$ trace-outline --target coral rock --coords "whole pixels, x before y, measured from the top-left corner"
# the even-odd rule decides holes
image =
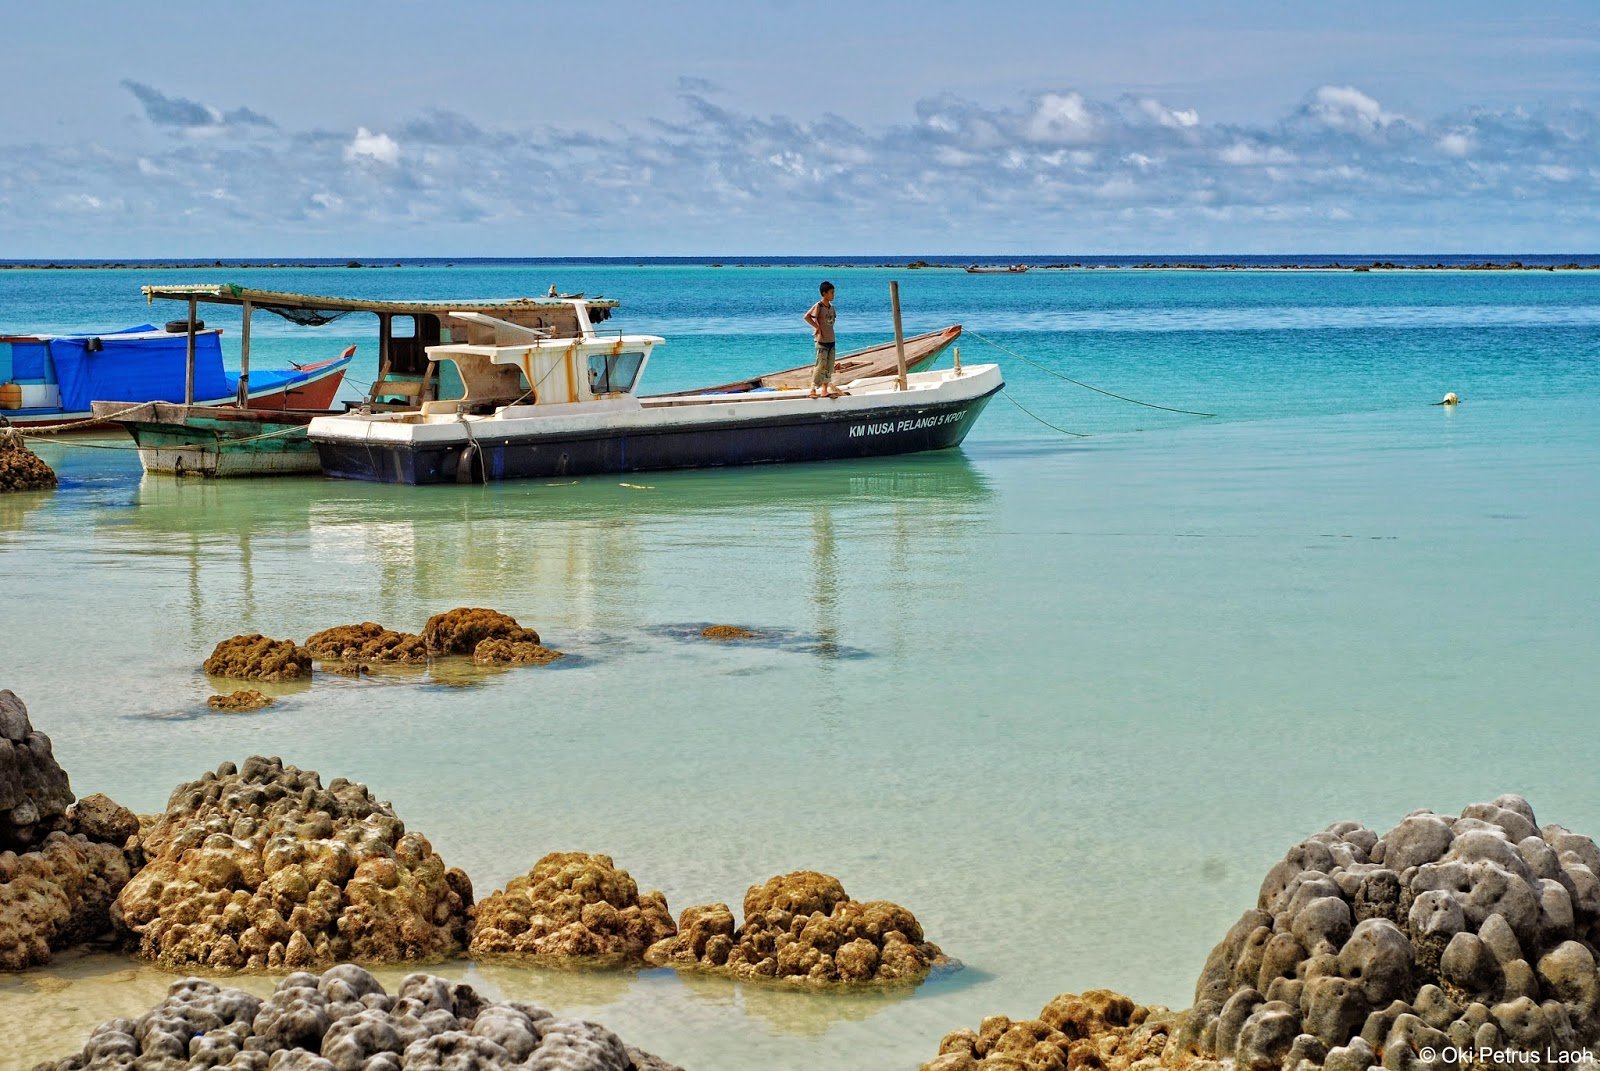
[[[47,834],[64,826],[67,809],[74,801],[67,774],[54,759],[49,737],[33,729],[22,701],[9,690],[0,691],[0,851],[8,849],[25,850],[40,842]]]
[[[104,794],[98,793],[79,799],[67,812],[67,832],[79,834],[94,842],[123,846],[139,831],[139,818],[132,811],[117,804]]]
[[[677,934],[663,894],[654,891],[641,894],[628,872],[616,868],[610,856],[575,852],[549,854],[540,859],[526,876],[516,878],[503,890],[494,893],[474,908],[475,927],[470,947],[473,956],[502,955],[553,957],[602,957],[619,960],[641,960],[646,947]]]
[[[1154,1068],[1161,1060],[1180,1020],[1165,1008],[1140,1006],[1127,997],[1105,990],[1092,990],[1081,995],[1069,993],[1058,995],[1033,1020],[1012,1020],[1002,1015],[985,1018],[978,1030],[964,1029],[948,1033],[941,1043],[938,1057],[922,1065],[922,1071],[1115,1071],[1125,1071],[1135,1065]],[[1211,1066],[1204,1061],[1186,1060],[1181,1066],[1197,1068]]]
[[[421,664],[428,660],[428,652],[421,636],[393,631],[371,621],[358,624],[337,626],[314,634],[307,639],[304,647],[314,659],[335,662]]]
[[[646,950],[646,961],[655,965],[723,972],[740,978],[780,980],[792,984],[919,982],[943,956],[937,946],[925,941],[920,923],[907,909],[886,901],[859,902],[849,899],[837,879],[814,871],[798,871],[749,888],[744,900],[745,922],[735,930],[731,911],[723,904],[688,908],[681,917],[677,936],[659,941]]]
[[[488,1003],[467,985],[424,974],[409,974],[392,996],[364,969],[343,963],[318,975],[300,972],[287,975],[266,999],[194,977],[174,983],[163,1000],[137,1019],[113,1019],[96,1028],[79,1054],[40,1064],[34,1071],[124,1071],[128,1068],[227,1068],[234,1071],[342,1071],[588,1071],[681,1071],[661,1059],[631,1048],[599,1024],[556,1016],[542,1008],[522,1002]]]
[[[478,665],[503,666],[538,665],[547,664],[565,657],[564,653],[543,646],[536,642],[490,637],[479,642],[473,653],[474,662]]]
[[[242,689],[226,694],[218,694],[210,696],[207,701],[207,706],[212,709],[227,712],[241,713],[257,711],[273,704],[274,699],[255,689]]]
[[[480,608],[459,608],[429,617],[422,633],[422,639],[428,653],[432,655],[473,654],[481,642],[487,639],[496,639],[539,644],[540,638],[536,631],[521,627],[514,618],[495,610]]]
[[[165,966],[204,965],[213,969],[292,969],[348,959],[378,963],[436,959],[460,952],[466,942],[471,884],[460,870],[448,870],[423,835],[408,831],[389,805],[374,799],[365,786],[337,778],[324,788],[316,773],[285,766],[276,758],[251,757],[239,770],[230,763],[174,790],[165,813],[140,837],[147,864],[120,894],[113,917],[137,939],[141,953]]]
[[[49,963],[52,953],[109,931],[111,905],[129,878],[131,869],[124,851],[117,845],[93,842],[81,834],[73,836],[59,831],[51,833],[37,850],[24,853],[0,852],[0,970],[17,970]]]
[[[271,681],[295,680],[311,676],[313,660],[308,652],[291,641],[273,640],[259,634],[242,634],[218,643],[202,667],[208,675],[226,678]]]
[[[45,490],[54,489],[57,485],[57,476],[49,465],[28,448],[21,434],[13,428],[2,428],[0,432],[0,493]]]
[[[1257,903],[1213,950],[1196,985],[1196,1004],[1183,1031],[1191,1050],[1202,1057],[1234,1059],[1237,1068],[1262,1070],[1320,1064],[1339,1070],[1367,1066],[1381,1056],[1384,1066],[1411,1067],[1423,1047],[1594,1047],[1600,1044],[1600,980],[1595,963],[1600,945],[1600,851],[1591,840],[1557,826],[1539,827],[1526,799],[1506,796],[1467,808],[1456,818],[1423,811],[1408,816],[1382,837],[1352,821],[1339,823],[1293,847],[1263,880]]]
[[[706,627],[701,633],[702,638],[717,640],[731,640],[756,638],[760,635],[756,631],[740,626],[719,624]]]
[[[54,760],[48,736],[33,729],[24,705],[11,691],[0,691],[0,970],[16,970],[49,962],[51,953],[109,931],[111,903],[129,877],[131,858],[122,848],[139,824],[132,814],[100,794],[75,803],[66,772]]]

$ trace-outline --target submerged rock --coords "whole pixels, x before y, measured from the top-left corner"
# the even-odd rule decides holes
[[[216,694],[209,697],[206,705],[211,709],[225,712],[244,713],[260,710],[275,703],[274,699],[255,689],[242,689],[226,694]]]
[[[736,928],[731,910],[724,903],[686,909],[680,919],[677,936],[659,941],[647,950],[645,959],[653,965],[720,972],[742,978],[779,980],[794,984],[919,982],[943,956],[937,946],[925,941],[920,923],[909,910],[887,901],[858,902],[848,898],[837,878],[811,871],[797,871],[749,888],[743,902],[745,922]]]
[[[301,972],[287,975],[266,999],[194,977],[173,983],[166,997],[141,1017],[109,1020],[95,1029],[79,1054],[41,1063],[33,1071],[116,1071],[145,1067],[176,1071],[224,1068],[236,1071],[428,1071],[680,1071],[659,1058],[637,1051],[599,1024],[559,1016],[528,1002],[487,1002],[468,985],[421,973],[407,976],[391,996],[369,972],[351,964],[340,964],[319,975]]]
[[[307,639],[305,647],[313,658],[324,661],[367,663],[423,664],[428,660],[428,652],[421,636],[392,630],[373,622],[333,627],[314,634]]]
[[[13,428],[0,428],[0,493],[46,490],[54,489],[57,485],[57,477],[49,465],[28,448],[21,434]]]
[[[705,627],[701,632],[702,638],[717,640],[732,640],[757,638],[760,634],[753,630],[740,626],[720,624]]]
[[[256,755],[236,769],[231,762],[173,791],[166,811],[141,838],[148,864],[122,891],[114,913],[120,925],[137,939],[141,954],[166,966],[203,965],[216,969],[293,969],[345,960],[382,963],[436,959],[458,953],[465,947],[472,891],[465,873],[447,868],[423,835],[408,831],[389,805],[374,799],[366,787],[337,777],[324,789],[317,774]]]
[[[274,640],[257,633],[238,635],[218,643],[202,667],[208,675],[226,678],[271,681],[287,681],[309,677],[312,672],[312,657],[305,649],[288,640]]]
[[[17,970],[49,963],[53,952],[107,933],[111,928],[110,906],[131,875],[135,855],[123,849],[139,823],[131,813],[100,794],[75,802],[66,773],[55,761],[48,736],[33,729],[24,705],[11,691],[0,691],[0,970]]]
[[[1240,1068],[1292,1068],[1303,1057],[1318,1065],[1358,1068],[1403,1052],[1407,1068],[1425,1046],[1576,1050],[1600,1046],[1600,977],[1595,970],[1600,924],[1600,851],[1592,840],[1557,825],[1538,826],[1531,806],[1518,795],[1466,807],[1458,818],[1416,811],[1382,837],[1355,822],[1340,822],[1298,844],[1265,877],[1257,901],[1212,952],[1200,977],[1185,1037],[1185,1052],[1235,1060]]]
[[[428,618],[422,634],[424,646],[430,655],[473,655],[483,640],[494,639],[535,644],[540,644],[540,636],[535,630],[524,628],[512,617],[496,610],[480,608],[457,608]]]
[[[611,960],[642,960],[646,948],[677,933],[664,896],[656,891],[640,894],[633,878],[607,855],[573,852],[547,854],[526,875],[512,880],[505,889],[494,893],[474,908],[475,925],[469,951],[475,956],[595,957]]]

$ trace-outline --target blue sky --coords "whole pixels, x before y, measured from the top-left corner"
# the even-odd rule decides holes
[[[1569,3],[1083,3],[814,2],[572,5],[413,2],[53,4],[0,1],[9,46],[0,84],[0,258],[615,255],[1592,251],[1600,249],[1600,3]]]

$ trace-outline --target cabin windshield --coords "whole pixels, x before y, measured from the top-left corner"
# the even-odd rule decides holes
[[[631,391],[638,376],[644,359],[643,352],[626,352],[618,354],[595,354],[588,357],[588,380],[591,393],[596,395]]]

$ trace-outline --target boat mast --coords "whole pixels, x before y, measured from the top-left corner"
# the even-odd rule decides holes
[[[248,298],[242,302],[243,317],[241,343],[241,373],[239,381],[236,401],[239,408],[246,408],[248,404],[249,386],[250,354],[252,303]]]
[[[194,401],[194,390],[196,351],[196,321],[197,299],[191,294],[187,301],[188,314],[186,347],[185,405],[192,405]]]
[[[907,369],[899,294],[898,281],[890,280],[890,289],[894,331],[895,348],[897,361],[897,390],[902,391],[907,390]]]

